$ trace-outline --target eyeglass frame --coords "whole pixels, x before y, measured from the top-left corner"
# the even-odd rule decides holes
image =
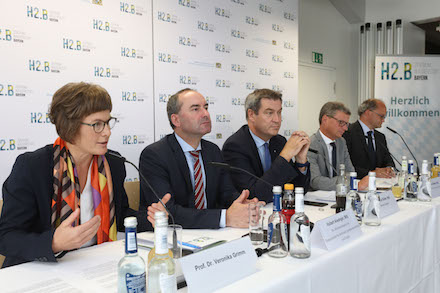
[[[338,123],[340,127],[345,127],[349,128],[347,127],[351,124],[348,122],[346,122],[342,120],[340,120],[332,116],[328,115],[325,115],[336,120]]]
[[[387,115],[388,114],[382,115],[373,110],[369,109],[368,110],[374,113],[384,120],[386,119]]]
[[[81,122],[82,126],[83,125],[91,126],[95,132],[96,133],[100,133],[104,130],[106,125],[108,125],[111,130],[114,126],[115,126],[118,121],[119,120],[115,117],[111,117],[110,119],[106,121],[102,121],[100,120],[92,124],[91,123],[87,123]],[[103,126],[101,130],[99,131],[96,130],[98,123],[103,123]],[[110,125],[111,121],[115,121],[112,127],[111,125]]]

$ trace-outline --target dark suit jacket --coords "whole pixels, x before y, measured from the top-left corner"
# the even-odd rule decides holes
[[[286,140],[283,136],[277,135],[271,138],[269,142],[269,148],[271,156],[271,168],[265,172],[264,171],[256,145],[249,131],[248,125],[243,125],[238,131],[228,138],[223,146],[223,155],[227,164],[244,169],[272,184],[282,186],[286,183],[292,183],[296,186],[304,187],[307,193],[310,181],[310,168],[308,168],[305,176],[301,173],[292,161],[288,162],[282,157],[278,156],[284,147]],[[262,182],[243,172],[235,171],[232,177],[235,186],[237,190],[248,189],[250,190],[251,195],[267,202],[272,202],[273,198],[272,187]]]
[[[238,192],[234,189],[228,172],[220,168],[208,165],[208,162],[223,162],[223,158],[219,149],[215,144],[204,140],[201,141],[201,150],[206,179],[205,195],[207,200],[207,209],[195,209],[195,197],[193,188],[191,182],[189,168],[184,154],[174,134],[170,134],[160,140],[146,147],[142,152],[140,158],[140,172],[147,178],[149,182],[161,198],[167,193],[171,193],[171,198],[167,206],[173,216],[176,223],[181,225],[185,228],[201,228],[214,229],[219,228],[221,212],[221,208],[227,208],[238,196]],[[141,182],[141,196],[140,205],[146,207],[158,201],[150,189],[145,184]]]
[[[35,260],[46,261],[56,261],[52,248],[52,241],[54,230],[51,225],[51,199],[54,192],[53,187],[53,148],[51,144],[32,152],[25,153],[17,157],[11,173],[3,185],[3,207],[0,219],[0,253],[6,256],[4,267]],[[123,185],[126,174],[124,164],[118,159],[107,155],[107,159],[110,165],[115,198],[116,218],[118,231],[124,231],[123,221],[126,216],[138,216],[138,231],[145,231],[148,227],[151,231],[151,224],[147,223],[145,212],[139,214],[129,208],[126,194]]]
[[[390,166],[395,167],[393,160],[388,150],[385,135],[375,129],[374,133],[374,137],[376,149],[376,166],[372,166],[368,156],[368,148],[365,136],[359,121],[357,121],[350,125],[348,130],[343,135],[346,141],[347,147],[350,154],[351,160],[354,166],[358,176],[358,178],[362,178],[367,175],[369,171],[374,170],[376,167],[381,168]]]

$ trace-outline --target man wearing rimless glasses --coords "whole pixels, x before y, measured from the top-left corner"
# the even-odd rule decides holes
[[[335,190],[338,173],[340,164],[344,164],[347,173],[355,171],[352,163],[350,157],[345,140],[342,136],[348,128],[351,112],[344,104],[337,102],[328,102],[320,109],[319,120],[320,128],[315,134],[311,136],[311,140],[310,149],[316,150],[318,153],[309,152],[308,158],[310,163],[311,177],[310,187],[315,190]],[[361,190],[366,188],[368,184],[368,177],[364,177],[359,183],[357,187]]]
[[[376,99],[370,99],[363,102],[358,108],[359,120],[349,126],[348,131],[343,134],[346,141],[348,150],[353,164],[359,177],[367,176],[369,171],[375,171],[377,177],[390,178],[394,176],[393,168],[395,167],[394,163],[387,146],[385,135],[375,129],[381,127],[386,117],[386,107],[383,101]]]

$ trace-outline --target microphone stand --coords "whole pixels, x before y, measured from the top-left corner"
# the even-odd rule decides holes
[[[401,166],[401,164],[395,157],[382,142],[378,141],[375,140],[376,143],[379,143],[380,146],[386,150],[386,151],[392,158],[394,160]],[[367,139],[368,139],[368,136],[363,136]]]
[[[209,162],[206,164],[210,165],[220,167],[225,169],[239,171],[239,172],[243,172],[260,181],[266,184],[272,188],[274,185],[263,179],[259,177],[244,169],[232,166],[228,164],[219,162]]]
[[[336,174],[338,175],[339,173],[337,170],[331,163],[327,162],[327,161],[326,157],[320,154],[317,150],[309,148],[309,150],[307,151],[317,154],[319,156],[321,156],[324,160],[326,164],[330,165],[335,173]]]
[[[148,184],[147,185],[165,209],[170,217],[172,221],[173,225],[173,245],[172,249],[173,255],[176,255],[178,251],[177,238],[177,233],[175,227],[175,223],[173,215],[170,213],[166,206],[145,177],[140,171],[138,167],[133,163],[127,160],[126,158],[111,150],[108,150],[108,154],[112,155],[114,157],[119,159],[125,163],[127,163],[133,166],[138,172],[140,176],[144,183]]]
[[[419,175],[420,173],[419,166],[418,162],[416,158],[402,136],[396,131],[395,130],[390,128],[391,127],[385,127],[389,130],[394,133],[398,135],[404,143],[406,147],[409,151],[412,156],[416,162],[417,166],[417,174]]]

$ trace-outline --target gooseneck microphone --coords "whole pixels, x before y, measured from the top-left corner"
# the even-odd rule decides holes
[[[319,154],[317,150],[310,148],[307,150],[313,153],[318,154]]]
[[[125,163],[127,163],[133,166],[138,172],[140,176],[144,183],[148,184],[147,185],[165,209],[170,217],[172,221],[173,225],[173,247],[172,249],[174,255],[178,252],[177,237],[177,233],[175,229],[175,223],[173,215],[170,212],[157,194],[156,192],[145,177],[140,171],[138,167],[133,163],[127,160],[127,159],[116,152],[111,150],[108,150],[108,154],[120,160]]]
[[[274,185],[263,179],[259,177],[244,169],[237,167],[232,166],[226,163],[218,162],[208,162],[207,164],[225,169],[238,171],[243,172],[260,181],[263,182],[272,188]]]
[[[233,170],[241,172],[243,172],[260,181],[273,188],[274,184],[272,184],[265,180],[261,178],[242,168],[232,166],[226,163],[220,162],[208,162],[207,164],[212,166],[217,167],[223,168],[229,170]],[[324,206],[328,204],[317,203],[312,201],[311,201],[305,200],[304,203],[305,205],[320,206]]]
[[[387,126],[386,128],[392,132],[398,135],[404,143],[406,147],[409,151],[412,156],[416,162],[417,166],[417,174],[420,174],[419,165],[417,160],[415,156],[411,150],[402,136],[403,135],[401,135],[396,131]]]
[[[394,160],[401,166],[401,164],[396,158],[383,143],[380,141],[375,140],[375,143],[378,143]],[[367,139],[368,139],[368,136],[363,136]]]

